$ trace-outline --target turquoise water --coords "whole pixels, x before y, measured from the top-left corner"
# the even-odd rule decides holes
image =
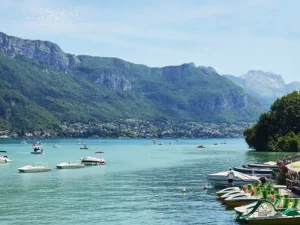
[[[0,198],[2,202],[0,208],[1,224],[21,224],[25,225],[60,224],[164,224],[238,224],[234,221],[235,213],[229,210],[216,199],[215,189],[206,190],[202,188],[207,184],[206,178],[207,174],[225,170],[229,167],[240,166],[246,163],[267,161],[276,159],[280,156],[276,153],[257,153],[249,150],[243,139],[226,139],[227,144],[212,145],[213,143],[226,141],[224,139],[158,140],[157,143],[163,142],[168,145],[154,145],[151,140],[134,140],[130,139],[106,140],[82,139],[92,150],[80,150],[76,139],[46,139],[44,147],[46,153],[42,155],[30,155],[32,139],[28,141],[28,145],[20,144],[21,140],[0,140],[0,150],[7,150],[9,158],[14,161],[9,164],[0,165],[1,180],[0,185]],[[84,156],[92,156],[94,151],[104,151],[107,164],[103,166],[96,166],[73,170],[56,170],[54,166],[61,162],[77,160]],[[34,163],[41,162],[49,163],[54,169],[47,173],[21,174],[16,168]],[[205,149],[195,148],[201,144],[206,145]],[[53,148],[53,144],[59,144],[62,148]],[[181,193],[183,188],[187,190],[186,194]]]

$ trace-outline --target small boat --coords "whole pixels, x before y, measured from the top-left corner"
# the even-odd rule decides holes
[[[205,146],[201,144],[202,145],[200,145],[196,148],[205,148]]]
[[[57,144],[56,144],[52,147],[56,148],[60,148],[61,146]]]
[[[50,164],[45,163],[41,163],[37,162],[32,165],[27,165],[20,168],[18,168],[19,172],[24,173],[31,173],[44,172],[48,172],[52,170],[52,168],[48,165]]]
[[[242,186],[251,183],[261,183],[261,182],[258,177],[254,176],[250,176],[236,171],[234,171],[233,185],[236,186]],[[211,184],[215,186],[224,187],[228,186],[228,171],[224,172],[221,172],[207,175],[207,179]]]
[[[234,209],[238,215],[241,215],[249,213],[254,208],[258,201],[248,204],[242,206],[236,207]]]
[[[232,196],[234,196],[238,194],[245,194],[245,193],[244,191],[239,189],[239,190],[232,191],[228,192],[223,195],[222,195],[219,197],[222,202],[224,202],[224,200]]]
[[[94,155],[96,154],[100,154],[101,157],[100,158],[94,157],[89,157],[91,156],[81,158],[81,163],[85,165],[102,165],[106,164],[106,162],[104,158],[103,157],[103,153],[105,152],[95,152]]]
[[[219,196],[219,197],[229,192],[233,191],[242,190],[238,187],[229,187],[224,189],[223,189],[215,193]]]
[[[6,154],[8,152],[4,151],[0,151],[0,153],[3,153],[3,156],[0,156],[0,163],[8,163],[12,161],[12,160],[9,159]]]
[[[250,203],[252,203],[261,199],[261,197],[259,196],[253,196],[249,193],[247,193],[243,192],[232,195],[222,201],[230,207],[237,207],[249,204]]]
[[[248,168],[259,168],[274,169],[278,169],[278,166],[276,162],[270,161],[271,162],[266,162],[262,164],[249,164],[245,167]]]
[[[285,209],[276,209],[273,203],[267,200],[260,200],[253,208],[249,213],[238,216],[237,219],[239,221],[243,221],[247,223],[248,224],[258,224],[262,225],[269,224],[291,225],[298,224],[300,223],[300,212],[298,208],[296,207],[289,208]]]
[[[64,162],[57,165],[56,164],[57,169],[71,169],[84,168],[85,166],[85,165],[79,162],[75,161],[76,162]]]
[[[80,147],[80,149],[86,149],[86,150],[90,148],[86,145],[82,146],[84,147]]]
[[[263,176],[267,177],[271,177],[273,174],[273,170],[269,169],[259,168],[242,168],[234,167],[233,170],[236,171],[237,171],[244,174],[253,175]]]
[[[34,146],[33,149],[34,150],[30,153],[33,154],[43,154],[44,152],[43,148],[40,146]]]
[[[27,143],[24,139],[23,141],[22,139],[21,144],[27,144]]]

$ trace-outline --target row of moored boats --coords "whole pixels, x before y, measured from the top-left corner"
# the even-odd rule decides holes
[[[249,224],[259,224],[263,225],[268,224],[280,224],[284,225],[293,224],[300,224],[300,199],[293,196],[290,190],[286,189],[286,185],[275,185],[270,182],[263,183],[259,176],[252,176],[239,172],[235,169],[233,183],[236,186],[226,188],[221,190],[216,193],[222,203],[235,210],[237,214],[236,221]],[[225,171],[220,173],[212,174],[208,175],[208,180],[216,186],[224,186],[228,184]],[[276,163],[266,163],[264,164],[249,164],[246,169],[250,169],[258,171],[267,169],[272,171],[278,169]]]
[[[95,152],[93,156],[82,157],[80,160],[81,161],[63,162],[57,165],[56,166],[57,169],[70,169],[83,168],[86,166],[101,165],[105,165],[106,161],[103,157],[104,152]],[[18,171],[22,173],[48,172],[52,170],[52,168],[46,163],[37,162],[32,165],[28,165],[18,168]],[[0,151],[1,154],[0,159],[0,163],[8,163],[12,162],[12,160],[8,158],[7,153],[6,151]],[[32,154],[42,154],[44,151],[42,147],[40,146],[34,146],[34,150],[33,150]]]

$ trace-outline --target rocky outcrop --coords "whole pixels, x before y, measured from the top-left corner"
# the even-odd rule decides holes
[[[98,77],[95,81],[94,83],[98,85],[102,85],[112,89],[118,90],[127,90],[131,89],[131,84],[123,75],[118,73],[119,72],[102,72],[102,73],[98,75]]]
[[[47,65],[57,70],[70,70],[76,67],[80,63],[79,59],[75,56],[70,54],[66,54],[61,50],[59,46],[53,43],[48,41],[32,40],[26,40],[19,38],[7,35],[1,32],[0,33],[0,52],[4,53],[7,56],[11,58],[19,57],[23,57],[30,60]]]

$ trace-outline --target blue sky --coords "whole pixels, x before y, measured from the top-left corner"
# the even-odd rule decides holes
[[[174,0],[154,0],[150,1],[134,0],[105,1],[99,0],[0,0],[0,23],[1,31],[10,35],[31,39],[49,40],[56,43],[66,52],[74,54],[115,57],[136,63],[156,67],[193,62],[197,65],[214,67],[221,74],[241,75],[252,69],[259,69],[281,74],[286,82],[300,81],[298,63],[300,56],[300,1],[292,0],[189,0],[184,1]]]

